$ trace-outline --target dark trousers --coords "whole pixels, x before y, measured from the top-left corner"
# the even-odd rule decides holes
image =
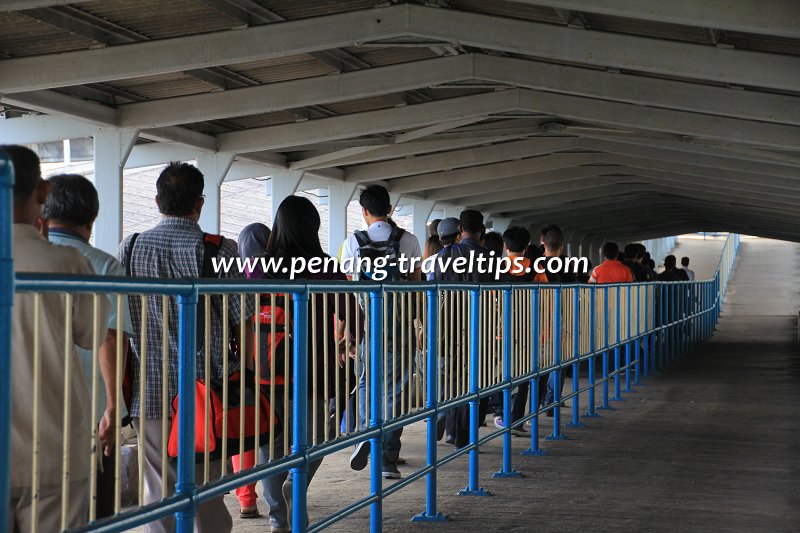
[[[97,477],[96,502],[96,518],[99,519],[114,515],[115,477],[115,454],[112,449],[112,453],[108,456],[103,455],[101,450],[102,460],[102,472],[98,468]]]

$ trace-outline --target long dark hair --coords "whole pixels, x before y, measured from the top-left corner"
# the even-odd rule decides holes
[[[278,207],[273,228],[266,246],[266,251],[268,256],[285,258],[300,257],[308,259],[315,257],[328,257],[322,249],[319,238],[319,231],[321,223],[319,213],[311,201],[304,197],[292,195],[285,198]]]

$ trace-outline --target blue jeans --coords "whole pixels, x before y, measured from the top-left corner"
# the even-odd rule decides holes
[[[391,419],[395,403],[398,407],[398,417],[400,412],[401,391],[408,385],[411,369],[402,367],[400,357],[395,357],[392,339],[388,339],[386,353],[384,375],[388,383],[388,393],[385,399],[385,407],[388,414],[386,418]],[[358,416],[360,429],[368,427],[368,421],[366,417],[366,407],[369,400],[366,395],[366,369],[365,346],[362,342],[360,349],[359,358],[360,356],[361,373],[358,386],[359,402],[359,411]],[[402,427],[384,434],[383,445],[383,464],[396,466],[401,447]]]

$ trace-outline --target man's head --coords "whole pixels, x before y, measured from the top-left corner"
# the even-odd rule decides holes
[[[681,260],[681,265],[684,267],[688,267],[689,265],[690,260],[688,257],[684,256]]]
[[[461,211],[459,218],[462,236],[462,238],[472,238],[480,241],[480,239],[484,230],[483,220],[483,216],[479,211],[472,209]]]
[[[625,258],[630,261],[635,261],[639,254],[639,249],[637,243],[630,243],[625,246],[624,251]]]
[[[461,234],[460,231],[460,222],[458,218],[448,217],[440,221],[437,227],[438,236],[440,241],[443,246],[447,246],[457,242]]]
[[[603,246],[602,250],[604,258],[610,260],[614,260],[618,259],[619,251],[619,246],[614,242],[606,242]]]
[[[369,226],[376,221],[386,221],[392,210],[389,194],[385,187],[378,185],[369,185],[360,193],[359,202],[362,208],[362,213],[365,221]]]
[[[676,257],[673,255],[667,255],[664,259],[664,266],[666,270],[670,270],[675,269],[676,265]]]
[[[528,230],[519,226],[510,226],[503,234],[503,240],[505,248],[508,254],[523,255],[527,249],[531,237]]]
[[[13,198],[14,222],[35,225],[41,214],[41,208],[47,197],[49,184],[41,178],[40,162],[38,156],[30,149],[15,145],[0,146],[0,151],[5,152],[12,164],[14,173]]]
[[[561,230],[556,226],[551,226],[549,230],[543,235],[542,243],[545,250],[545,254],[552,257],[561,255],[564,247],[564,236]]]
[[[429,236],[432,237],[438,237],[438,225],[441,221],[443,219],[434,219],[428,224],[428,228]]]
[[[544,247],[545,241],[545,237],[548,232],[554,229],[559,231],[560,233],[560,228],[556,225],[552,224],[548,224],[541,229],[540,236],[540,242]]]
[[[50,190],[42,212],[43,217],[51,227],[67,227],[78,232],[88,240],[92,230],[92,226],[99,212],[99,200],[97,192],[93,184],[84,176],[76,174],[63,174],[49,178]]]
[[[203,194],[204,184],[204,178],[202,173],[194,166],[187,163],[171,162],[160,174],[156,183],[157,191],[156,202],[161,213],[166,216],[183,217],[198,221],[204,202]]]

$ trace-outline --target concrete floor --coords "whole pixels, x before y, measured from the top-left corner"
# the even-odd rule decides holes
[[[499,440],[484,447],[480,456],[482,486],[494,495],[485,498],[456,496],[467,480],[466,458],[454,462],[439,470],[439,509],[450,517],[442,524],[411,524],[409,518],[424,508],[424,483],[418,482],[384,501],[384,531],[796,531],[800,530],[800,411],[800,359],[797,341],[798,286],[800,245],[764,240],[745,240],[716,334],[711,341],[682,356],[672,368],[652,378],[601,418],[589,421],[584,429],[565,429],[568,439],[560,442],[541,441],[547,457],[521,457],[518,452],[527,447],[526,439],[514,438],[513,466],[525,475],[519,479],[492,479],[491,474],[500,466],[501,452]],[[313,523],[366,494],[368,475],[347,468],[347,452],[327,458],[312,484],[309,496]],[[409,460],[406,473],[424,465],[424,426],[418,424],[405,430],[403,455]],[[703,247],[701,242],[682,242],[676,254],[693,255],[695,270],[713,274],[712,246]],[[368,511],[362,511],[329,529],[338,532],[368,531]],[[266,518],[244,521],[235,518],[235,531],[267,531]],[[237,501],[229,495],[228,502],[234,517],[238,512]],[[451,447],[440,444],[439,455],[449,452]],[[580,399],[582,413],[587,399]]]

